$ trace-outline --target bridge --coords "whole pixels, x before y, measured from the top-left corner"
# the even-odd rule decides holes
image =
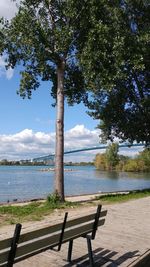
[[[64,155],[69,154],[80,152],[95,150],[100,150],[105,149],[109,146],[107,145],[100,145],[102,146],[97,146],[84,148],[78,149],[67,151],[64,152]],[[37,157],[38,158],[33,158],[32,161],[34,162],[39,161],[54,160],[55,154],[49,154],[49,155]],[[144,147],[144,144],[121,144],[120,143],[119,148],[129,147],[127,148],[136,147]]]

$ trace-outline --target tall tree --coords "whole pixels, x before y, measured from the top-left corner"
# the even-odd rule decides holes
[[[84,90],[84,80],[76,58],[76,48],[75,44],[80,28],[76,26],[78,19],[84,14],[84,0],[81,5],[80,1],[38,0],[25,0],[20,3],[18,12],[14,18],[9,22],[1,18],[0,48],[2,52],[4,51],[7,56],[7,67],[13,68],[17,65],[21,65],[21,76],[20,87],[17,93],[24,98],[31,98],[32,91],[38,88],[41,81],[52,81],[53,84],[51,93],[55,98],[57,107],[56,130],[55,168],[55,190],[63,202],[64,198],[64,176],[63,165],[64,143],[64,97],[67,96],[69,103],[77,102],[78,103],[86,97]]]
[[[114,170],[119,162],[120,158],[119,154],[118,156],[119,147],[118,143],[113,143],[109,144],[107,148],[105,153],[100,154],[100,153],[96,155],[94,162],[94,164],[97,169],[104,170]]]
[[[118,47],[118,53],[121,48],[122,52],[120,55],[120,69],[119,76],[114,77],[112,89],[110,91],[108,86],[104,84],[104,90],[96,90],[93,95],[93,100],[89,102],[89,107],[91,110],[90,115],[97,119],[100,119],[100,123],[98,126],[102,131],[102,140],[110,139],[111,141],[116,137],[123,141],[127,140],[128,142],[133,143],[134,141],[146,143],[146,145],[150,143],[150,85],[149,81],[150,73],[150,48],[150,15],[149,17],[150,10],[150,6],[147,1],[143,0],[139,1],[129,1],[122,1],[122,5],[123,15],[120,19],[120,24],[122,24],[122,28],[119,32],[122,43]]]
[[[7,54],[7,67],[13,67],[20,65],[22,70],[21,73],[20,87],[18,92],[22,98],[26,97],[31,98],[32,90],[36,90],[39,86],[41,81],[52,81],[53,85],[51,91],[52,96],[56,99],[57,112],[56,125],[56,144],[55,161],[56,167],[55,176],[55,189],[63,202],[64,198],[64,182],[63,163],[64,141],[64,98],[66,98],[69,104],[84,102],[87,103],[87,92],[91,91],[95,93],[105,89],[110,91],[114,86],[114,81],[121,75],[124,64],[124,46],[127,34],[130,28],[126,21],[125,13],[124,9],[125,5],[125,1],[91,0],[26,0],[22,0],[17,14],[10,22],[2,19],[0,29],[0,52]]]
[[[118,143],[113,143],[111,144],[110,144],[106,150],[106,158],[108,169],[110,169],[111,170],[115,168],[119,161],[119,157],[118,153],[119,147]]]
[[[101,153],[103,154],[98,153],[97,155],[96,153],[96,156],[94,160],[94,166],[97,168],[95,169],[103,170],[107,170],[108,165],[106,159],[106,153]]]

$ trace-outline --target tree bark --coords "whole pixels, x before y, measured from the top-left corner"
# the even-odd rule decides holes
[[[55,156],[55,192],[59,195],[60,199],[63,202],[65,200],[64,195],[64,74],[65,62],[62,60],[60,64],[58,65],[57,70],[57,105],[56,124],[56,137]]]

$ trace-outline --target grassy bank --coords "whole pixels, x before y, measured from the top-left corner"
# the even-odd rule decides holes
[[[0,226],[4,225],[5,224],[12,224],[21,223],[25,221],[34,221],[41,220],[46,216],[50,215],[54,210],[59,209],[63,209],[77,206],[77,204],[75,203],[69,202],[61,203],[58,201],[35,201],[37,202],[30,203],[16,204],[4,205],[0,206]]]
[[[99,200],[103,203],[118,203],[126,201],[131,201],[129,200],[137,199],[150,196],[150,189],[143,189],[145,190],[140,190],[130,191],[129,193],[117,194],[109,194],[98,196],[94,199]]]
[[[39,201],[23,205],[19,205],[15,204],[11,205],[12,204],[0,206],[0,226],[4,225],[5,224],[14,224],[19,222],[21,223],[25,221],[37,220],[41,220],[46,216],[50,215],[55,209],[60,209],[71,208],[76,207],[81,205],[81,204],[73,202],[69,202],[61,203],[56,199],[50,196],[47,200],[43,202]],[[150,189],[145,189],[147,190],[138,191],[134,191],[124,194],[112,194],[102,195],[95,198],[95,201],[93,201],[89,203],[82,203],[82,205],[89,205],[97,203],[97,201],[103,204],[119,203],[121,202],[128,201],[133,199],[137,199],[145,197],[150,196]]]

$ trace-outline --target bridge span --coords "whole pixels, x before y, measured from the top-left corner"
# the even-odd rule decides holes
[[[107,145],[95,146],[93,147],[81,148],[73,150],[66,151],[65,150],[64,155],[69,154],[80,152],[95,150],[99,150],[106,149],[108,147],[108,143]],[[35,158],[32,159],[33,162],[39,161],[54,160],[55,156],[55,154],[50,154],[48,155],[42,156]],[[120,143],[119,148],[123,148],[125,147],[129,148],[134,147],[144,147],[144,144],[131,144],[133,145],[127,144],[121,144]]]

